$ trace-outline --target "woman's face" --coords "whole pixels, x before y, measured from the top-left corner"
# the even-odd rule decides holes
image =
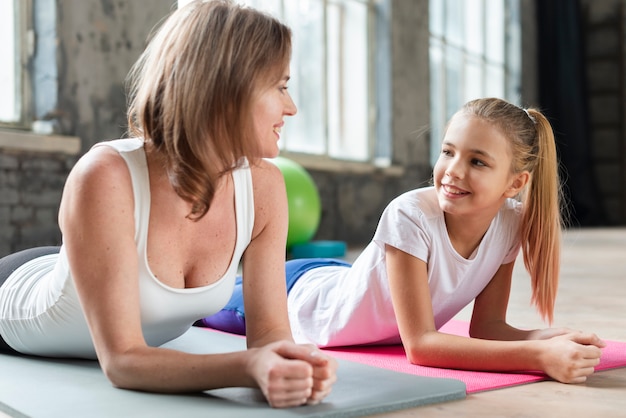
[[[284,125],[284,116],[292,116],[297,113],[297,109],[287,90],[287,84],[290,77],[288,65],[283,71],[278,81],[267,87],[260,89],[253,100],[252,105],[252,114],[255,133],[260,143],[261,158],[273,158],[279,155],[279,151],[278,142],[280,138],[282,128]]]
[[[514,196],[517,192],[514,188],[517,176],[511,172],[512,158],[509,142],[505,135],[488,122],[479,118],[460,114],[451,120],[443,140],[441,153],[434,169],[433,176],[440,206],[445,213],[452,215],[476,215],[495,216],[505,199]]]

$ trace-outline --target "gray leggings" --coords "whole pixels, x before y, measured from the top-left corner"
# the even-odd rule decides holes
[[[23,250],[0,259],[0,288],[9,276],[19,267],[29,261],[42,256],[57,253],[59,252],[60,247],[54,246],[49,246],[45,247],[39,247]],[[0,334],[0,352],[9,353],[15,353],[15,351],[3,340]]]

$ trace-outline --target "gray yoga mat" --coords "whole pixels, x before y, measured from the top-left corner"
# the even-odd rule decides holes
[[[343,360],[339,361],[338,380],[329,396],[321,404],[287,409],[271,409],[258,390],[245,388],[227,388],[195,394],[172,395],[137,392],[113,388],[95,361],[47,359],[6,355],[0,355],[0,411],[13,417],[177,417],[284,417],[355,417],[392,411],[422,405],[465,398],[465,384],[459,380],[423,377],[399,373]],[[245,349],[245,339],[236,336],[192,328],[186,334],[164,346],[194,353],[207,353],[226,352]]]

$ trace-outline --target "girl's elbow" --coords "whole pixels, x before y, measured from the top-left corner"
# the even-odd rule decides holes
[[[403,341],[405,351],[407,359],[411,364],[430,367],[437,366],[439,354],[441,353],[441,344],[438,338],[439,333],[435,331],[436,332],[428,332],[423,334],[418,338],[411,339],[407,341]]]
[[[405,349],[406,357],[409,363],[415,365],[426,366],[429,364],[426,348],[415,345],[411,345],[407,346],[405,344]]]

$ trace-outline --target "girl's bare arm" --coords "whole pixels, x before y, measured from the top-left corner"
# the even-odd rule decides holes
[[[470,370],[505,371],[540,370],[560,381],[569,383],[582,382],[593,372],[593,367],[599,362],[601,342],[593,334],[570,334],[543,340],[526,340],[530,332],[518,330],[506,324],[505,315],[509,292],[512,264],[503,266],[483,293],[477,298],[471,325],[473,338],[468,338],[439,332],[435,328],[427,274],[427,266],[425,262],[391,246],[386,246],[386,254],[389,282],[400,333],[410,363],[428,366]],[[488,335],[491,339],[484,339]]]

